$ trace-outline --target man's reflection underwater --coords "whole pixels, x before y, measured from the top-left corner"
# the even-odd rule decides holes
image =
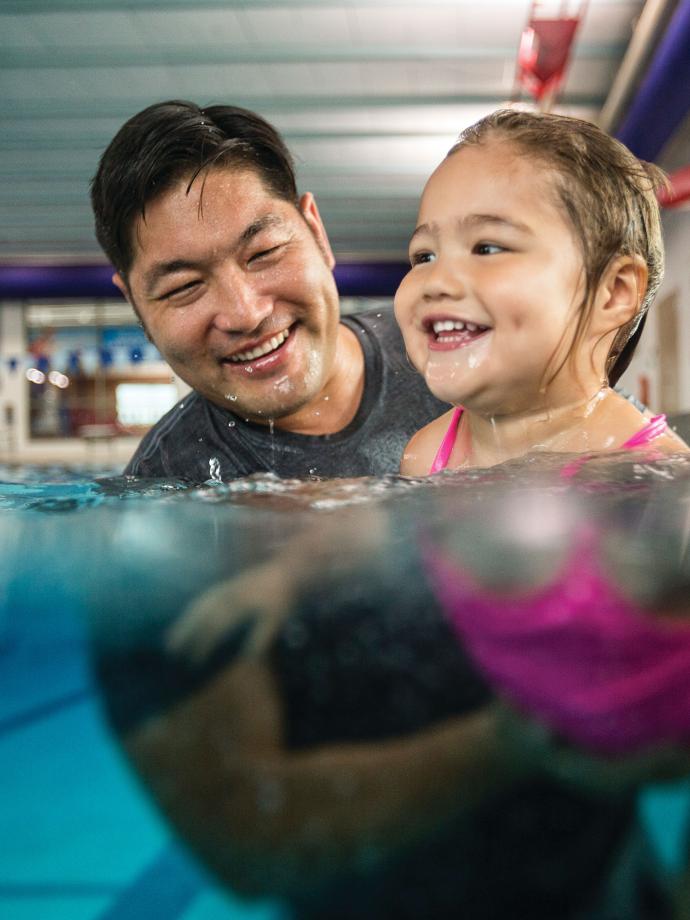
[[[657,731],[653,750],[643,744],[605,752],[576,735],[565,741],[548,721],[558,704],[559,682],[525,669],[525,688],[549,694],[551,709],[531,706],[532,698],[509,693],[469,640],[457,641],[458,620],[448,620],[448,583],[439,592],[438,565],[429,567],[429,545],[442,549],[441,563],[524,599],[526,589],[555,573],[587,510],[591,527],[609,530],[606,543],[618,548],[618,576],[646,585],[646,637],[666,628],[653,614],[661,592],[650,592],[633,549],[651,537],[660,519],[648,511],[659,504],[657,496],[596,497],[597,515],[583,494],[576,505],[556,495],[547,509],[543,491],[524,521],[551,516],[561,524],[538,541],[522,527],[497,526],[497,514],[505,515],[506,497],[447,483],[397,500],[309,514],[303,522],[312,537],[287,539],[281,561],[286,583],[293,584],[296,546],[322,546],[288,608],[277,617],[278,604],[229,618],[235,625],[217,631],[207,655],[187,655],[169,641],[198,599],[160,620],[155,636],[102,643],[97,650],[98,669],[111,718],[132,760],[172,823],[205,863],[236,892],[280,896],[298,918],[526,918],[594,920],[672,917],[671,897],[665,897],[636,818],[636,795],[642,783],[686,775],[686,756]],[[657,538],[682,603],[675,615],[687,617],[688,558],[677,520]],[[561,646],[540,649],[551,670],[566,672],[573,659],[559,661]],[[238,541],[237,519],[228,518],[224,553],[229,560]],[[595,665],[603,669],[620,659],[614,643],[604,664],[600,645]],[[496,625],[480,611],[475,635]],[[683,509],[678,488],[663,507]],[[270,620],[260,644],[254,640],[264,615]],[[264,524],[275,535],[275,507]],[[220,606],[223,594],[209,589],[214,603]],[[620,549],[628,528],[628,555]],[[608,710],[615,731],[615,705]]]

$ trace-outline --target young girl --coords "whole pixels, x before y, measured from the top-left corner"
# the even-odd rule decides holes
[[[501,110],[468,128],[426,184],[410,246],[411,269],[396,292],[395,309],[410,359],[435,395],[457,407],[419,431],[407,445],[400,471],[406,475],[422,475],[448,468],[489,466],[532,451],[580,453],[626,449],[653,443],[654,452],[669,453],[689,450],[667,427],[664,416],[649,418],[611,389],[630,361],[663,272],[663,251],[656,189],[665,181],[660,169],[637,160],[625,147],[587,122],[561,116]]]

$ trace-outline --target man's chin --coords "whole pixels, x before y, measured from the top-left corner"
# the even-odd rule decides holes
[[[229,411],[243,420],[259,424],[278,423],[278,428],[281,420],[288,419],[297,413],[309,403],[309,396],[305,395],[300,398],[291,393],[292,398],[283,400],[267,401],[260,404],[249,400],[243,400],[241,396],[232,394],[227,396],[215,394],[205,394],[207,398],[221,408]]]

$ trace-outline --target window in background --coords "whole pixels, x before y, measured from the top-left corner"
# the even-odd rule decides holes
[[[29,391],[30,432],[31,438],[72,438],[122,434],[141,434],[177,400],[177,394],[172,374],[155,347],[149,342],[128,305],[117,304],[52,304],[28,306],[25,313],[27,350],[25,374]],[[122,387],[136,388],[128,391]]]
[[[117,422],[124,426],[151,426],[178,401],[178,392],[174,383],[121,383],[116,386],[116,402]]]

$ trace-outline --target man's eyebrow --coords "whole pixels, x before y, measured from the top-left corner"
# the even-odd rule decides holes
[[[206,260],[174,259],[157,263],[146,272],[143,280],[147,296],[152,296],[159,281],[166,276],[187,270],[195,270],[206,264]],[[278,225],[284,222],[283,218],[276,214],[267,214],[254,221],[246,227],[231,245],[230,249],[235,250],[245,245],[261,232],[268,227]]]
[[[266,228],[284,223],[284,219],[279,214],[269,213],[252,222],[240,235],[236,243],[237,247],[245,244],[250,241],[255,236]]]

